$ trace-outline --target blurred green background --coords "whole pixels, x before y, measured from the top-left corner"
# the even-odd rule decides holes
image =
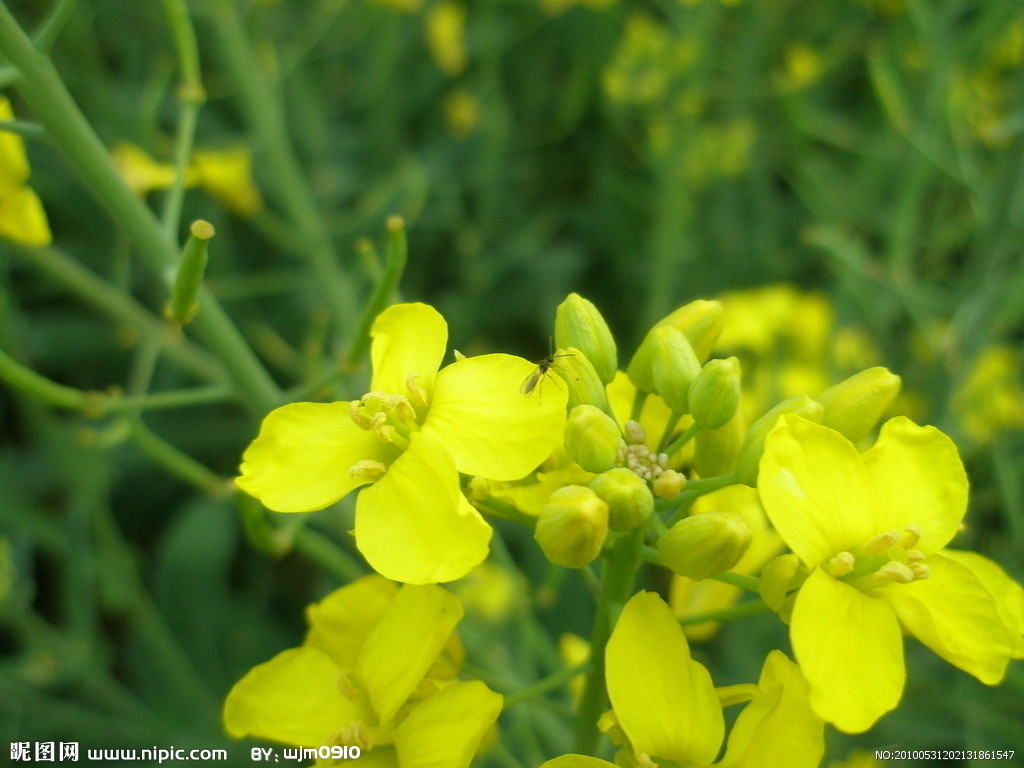
[[[1024,412],[1021,377],[1024,307],[1024,5],[1017,0],[684,1],[454,0],[189,0],[207,97],[198,112],[196,149],[250,153],[257,200],[240,176],[185,191],[182,222],[205,218],[215,226],[207,283],[286,397],[350,398],[364,392],[366,370],[339,372],[381,271],[386,217],[400,214],[408,226],[409,256],[400,298],[432,303],[446,316],[455,349],[545,356],[556,303],[575,290],[600,306],[620,342],[621,365],[651,323],[689,299],[783,283],[823,298],[829,315],[817,362],[838,381],[841,330],[861,333],[872,359],[904,377],[903,412],[948,431],[961,447],[973,485],[969,526],[955,545],[975,548],[1024,578]],[[19,93],[16,70],[0,68],[55,240],[48,248],[1,242],[0,348],[56,383],[84,390],[122,389],[136,395],[210,386],[209,403],[95,414],[53,409],[17,388],[0,390],[0,741],[77,741],[90,746],[224,746],[218,702],[245,670],[302,639],[302,608],[363,568],[345,532],[349,504],[304,519],[265,515],[224,488],[267,405],[225,384],[218,351],[186,329],[184,338],[158,318],[167,298],[164,277],[122,225],[97,199]],[[8,1],[4,4],[29,33],[46,30],[55,67],[105,147],[135,145],[155,163],[171,164],[183,107],[177,91],[182,76],[164,3]],[[1017,663],[1002,687],[990,690],[909,643],[909,682],[902,708],[862,738],[829,735],[829,760],[863,747],[1024,749],[1020,712],[1024,673]],[[730,627],[699,651],[720,684],[753,680],[768,643],[786,642],[776,618]],[[551,632],[587,630],[589,603],[572,576],[561,601],[540,615]],[[528,533],[504,527],[512,557],[539,579],[545,578]],[[523,753],[551,757],[561,748],[556,727]],[[793,334],[813,322],[795,303],[785,310]],[[780,342],[759,364],[784,366],[792,350]],[[159,214],[168,194],[155,183],[146,200]],[[482,626],[468,631],[485,650],[497,638]],[[514,721],[510,749],[528,727]],[[133,298],[127,310],[110,295]]]

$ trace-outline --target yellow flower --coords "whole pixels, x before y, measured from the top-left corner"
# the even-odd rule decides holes
[[[189,179],[205,190],[231,211],[241,216],[250,216],[258,212],[263,206],[263,200],[252,176],[252,156],[248,149],[241,147],[224,150],[196,150],[192,155]]]
[[[38,196],[27,184],[30,172],[23,141],[20,136],[12,132],[0,130],[0,236],[21,244],[33,246],[48,245],[52,239],[46,215]],[[7,99],[0,95],[0,121],[14,121],[13,111]]]
[[[624,607],[606,649],[606,680],[613,711],[601,719],[604,731],[625,737],[627,754],[619,757],[623,765],[675,764],[683,768],[706,768],[721,749],[725,729],[722,705],[750,701],[733,725],[724,757],[714,765],[720,768],[766,768],[783,765],[793,768],[817,766],[824,749],[822,722],[809,710],[806,685],[797,666],[777,650],[767,656],[758,685],[733,686],[716,692],[707,669],[691,658],[685,638],[669,607],[655,593],[639,592]],[[580,755],[566,755],[544,763],[543,768],[608,768],[612,763]]]
[[[463,614],[458,599],[436,585],[398,587],[377,576],[369,576],[338,590],[307,610],[310,629],[302,646],[285,651],[251,671],[230,690],[224,706],[224,727],[235,738],[250,736],[304,747],[359,746],[362,758],[381,768],[415,768],[442,765],[460,768],[468,766],[482,739],[495,722],[501,710],[502,698],[478,681],[458,682],[456,677],[462,649],[453,630]]]
[[[173,164],[159,162],[138,146],[127,142],[120,142],[112,147],[111,156],[126,184],[140,197],[146,197],[150,192],[168,188],[174,183],[175,171]]]
[[[500,354],[464,358],[438,371],[447,341],[447,324],[438,312],[425,304],[403,304],[390,307],[377,318],[372,329],[372,391],[353,402],[287,404],[266,416],[258,436],[245,452],[237,485],[277,512],[304,512],[327,507],[364,484],[356,503],[355,537],[358,548],[377,572],[396,581],[423,583],[456,580],[484,561],[492,531],[460,491],[459,472],[507,482],[525,476],[545,459],[562,437],[566,392],[555,389],[543,400],[521,396],[518,387],[535,366],[521,358]]]
[[[811,703],[818,715],[845,732],[862,732],[899,703],[905,676],[901,633],[911,634],[947,661],[990,685],[1000,682],[1010,659],[1024,657],[1024,591],[992,563],[981,556],[942,550],[955,534],[966,511],[968,483],[953,441],[933,427],[921,427],[900,416],[884,424],[875,446],[861,454],[839,433],[795,416],[785,416],[767,437],[757,486],[768,517],[783,539],[810,572],[793,605],[790,633],[795,655],[811,687]]]
[[[990,442],[1000,431],[1024,428],[1024,391],[1018,378],[1019,352],[1007,346],[995,345],[982,351],[974,362],[966,379],[957,391],[953,403],[965,432],[972,440],[982,443]]]

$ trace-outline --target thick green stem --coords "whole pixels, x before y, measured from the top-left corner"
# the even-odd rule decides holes
[[[631,596],[636,575],[640,562],[640,548],[643,540],[644,528],[638,528],[617,538],[606,547],[602,577],[602,593],[597,608],[591,638],[590,658],[591,664],[579,704],[575,735],[575,751],[581,754],[593,754],[598,735],[597,720],[609,705],[605,683],[605,648],[621,609]]]
[[[122,180],[109,154],[73,100],[48,57],[37,50],[4,4],[0,4],[0,50],[20,72],[16,87],[54,142],[103,206],[125,230],[149,267],[166,279],[170,267],[178,260],[178,248],[146,205]],[[213,296],[205,289],[200,296],[201,310],[193,325],[224,363],[240,392],[244,393],[252,410],[260,414],[281,402],[280,391]]]

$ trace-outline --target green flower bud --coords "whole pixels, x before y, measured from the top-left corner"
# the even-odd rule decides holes
[[[612,412],[605,387],[593,365],[582,351],[574,347],[560,348],[556,354],[557,360],[554,369],[565,383],[568,389],[568,402],[566,406],[570,409],[581,404],[587,404],[595,406],[610,416]]]
[[[760,574],[759,593],[767,605],[788,623],[795,600],[796,591],[808,577],[807,571],[801,568],[799,557],[795,554],[789,553],[777,557],[765,565]]]
[[[603,411],[593,405],[584,404],[576,406],[571,410],[565,426],[564,443],[566,453],[587,472],[602,473],[615,465],[621,443],[621,434],[617,423]]]
[[[608,533],[608,505],[592,490],[583,486],[570,485],[553,492],[538,518],[534,536],[548,560],[555,564],[570,568],[580,568],[595,559],[600,552]]]
[[[735,468],[738,454],[745,436],[745,421],[739,413],[724,425],[716,429],[704,429],[696,434],[693,461],[693,467],[701,478],[706,478],[726,475]]]
[[[839,432],[852,442],[860,440],[870,432],[899,392],[901,379],[884,367],[873,367],[856,374],[826,390],[815,398],[825,409],[822,424]]]
[[[657,549],[663,563],[677,574],[696,580],[713,577],[730,570],[742,557],[751,542],[751,532],[743,518],[738,514],[726,512],[708,512],[691,515],[677,522],[657,543]]]
[[[737,412],[741,394],[740,383],[740,362],[736,357],[708,361],[703,367],[691,386],[689,396],[690,410],[695,421],[705,429],[716,429],[728,423]]]
[[[604,319],[594,304],[575,293],[570,293],[556,310],[555,325],[555,342],[558,347],[574,347],[580,350],[592,364],[600,379],[605,384],[610,383],[614,378],[617,368],[617,353],[615,341]]]
[[[786,414],[796,414],[816,423],[821,423],[824,412],[824,406],[805,395],[798,395],[781,402],[755,421],[749,429],[737,460],[738,481],[755,488],[759,470],[759,463],[764,450],[764,442],[767,435],[775,425],[779,417]]]
[[[682,332],[671,326],[661,326],[653,330],[651,346],[651,367],[656,392],[671,410],[681,414],[689,413],[688,394],[692,383],[700,372],[701,368],[690,343]]]
[[[198,311],[198,293],[204,277],[208,260],[208,242],[215,234],[214,226],[203,220],[197,220],[191,226],[190,236],[183,250],[174,278],[172,293],[164,312],[167,319],[181,325],[188,323]]]
[[[623,467],[609,469],[590,481],[589,487],[609,505],[609,527],[615,531],[630,530],[644,524],[654,509],[654,501],[651,491],[646,482],[633,472]]]
[[[670,326],[675,328],[686,336],[699,362],[706,360],[722,328],[723,312],[721,303],[717,301],[696,300],[685,305],[661,320],[649,331],[630,362],[627,371],[630,381],[640,390],[646,392],[655,391],[651,357],[652,353],[653,333],[659,327]]]

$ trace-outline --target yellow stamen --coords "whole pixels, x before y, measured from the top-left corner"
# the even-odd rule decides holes
[[[846,551],[839,553],[829,560],[823,567],[824,571],[835,578],[841,577],[849,573],[853,570],[856,560],[853,554]]]
[[[349,469],[349,473],[351,477],[369,482],[375,482],[381,478],[387,472],[387,467],[382,463],[378,461],[365,459],[355,462]]]
[[[896,530],[890,530],[872,537],[864,547],[864,551],[867,556],[875,556],[886,551],[894,545],[900,539],[900,532]]]
[[[911,583],[916,579],[915,574],[911,567],[904,563],[891,561],[878,569],[874,574],[874,578],[878,585],[891,582],[904,583]]]
[[[419,375],[415,373],[410,373],[407,377],[406,382],[406,386],[409,392],[409,397],[413,407],[420,409],[426,409],[427,405],[427,395],[426,391],[418,382]],[[412,417],[415,418],[415,413]]]

